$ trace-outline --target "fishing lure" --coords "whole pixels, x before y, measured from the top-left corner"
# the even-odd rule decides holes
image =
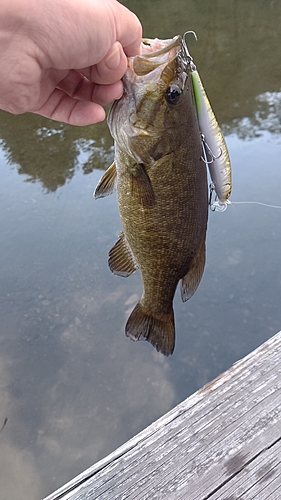
[[[211,206],[212,210],[224,211],[227,207],[232,186],[231,165],[228,150],[223,135],[209,101],[196,67],[186,45],[186,35],[191,32],[197,40],[196,33],[189,31],[183,35],[183,44],[191,70],[191,77],[193,88],[196,109],[201,136],[202,149],[203,153],[202,158],[209,170],[212,182],[211,187],[211,194],[214,189],[217,196],[217,201],[213,201]]]

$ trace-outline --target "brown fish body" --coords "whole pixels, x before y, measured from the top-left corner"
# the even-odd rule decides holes
[[[98,197],[107,194],[109,177],[112,185],[116,171],[119,209],[123,225],[123,233],[109,255],[109,265],[114,273],[127,276],[139,267],[141,273],[144,290],[142,297],[129,318],[126,327],[126,334],[135,340],[146,339],[165,355],[172,353],[174,348],[174,319],[172,303],[178,282],[182,280],[182,299],[186,300],[191,297],[200,282],[205,262],[205,243],[208,207],[206,166],[201,159],[202,152],[189,69],[182,54],[181,39],[177,37],[172,48],[163,54],[164,62],[157,66],[157,57],[153,60],[152,54],[143,57],[146,62],[143,75],[134,74],[142,71],[141,57],[131,59],[124,83],[127,94],[113,105],[109,119],[109,125],[115,141],[115,164],[99,183],[96,193]],[[154,64],[154,69],[149,71]]]

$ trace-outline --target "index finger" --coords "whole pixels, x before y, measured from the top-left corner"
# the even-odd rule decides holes
[[[116,16],[115,20],[116,26],[116,40],[120,42],[126,55],[129,56],[133,56],[141,54],[142,27],[140,21],[136,15],[121,4],[117,2],[119,6],[120,10]]]

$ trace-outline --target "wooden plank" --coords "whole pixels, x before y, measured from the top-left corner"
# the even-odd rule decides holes
[[[269,488],[271,489],[276,478],[279,482],[278,487],[280,487],[281,459],[281,442],[280,440],[275,444],[274,455],[272,452],[272,448],[267,449],[240,471],[234,481],[229,481],[221,488],[216,496],[216,500],[223,500],[227,498],[241,498],[242,494],[244,500],[252,498],[262,500],[268,498]]]
[[[281,333],[280,332],[253,352],[235,364],[226,372],[197,392],[103,460],[92,467],[49,496],[44,500],[126,499],[154,499],[165,498],[178,499],[227,500],[257,498],[261,499],[276,498],[281,485],[281,464],[279,459],[281,447]]]

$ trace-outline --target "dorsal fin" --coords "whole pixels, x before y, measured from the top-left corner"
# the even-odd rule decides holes
[[[191,298],[195,292],[201,280],[204,271],[205,263],[205,238],[201,244],[200,248],[192,260],[191,265],[186,275],[182,278],[181,283],[181,297],[183,302],[184,302]]]
[[[127,277],[133,273],[138,267],[133,254],[124,234],[122,233],[119,239],[109,252],[109,256],[108,263],[111,271],[115,274],[123,277]]]
[[[117,174],[115,162],[113,162],[110,166],[105,172],[100,180],[97,185],[94,192],[94,196],[96,199],[104,197],[113,193],[116,188],[117,178]]]

